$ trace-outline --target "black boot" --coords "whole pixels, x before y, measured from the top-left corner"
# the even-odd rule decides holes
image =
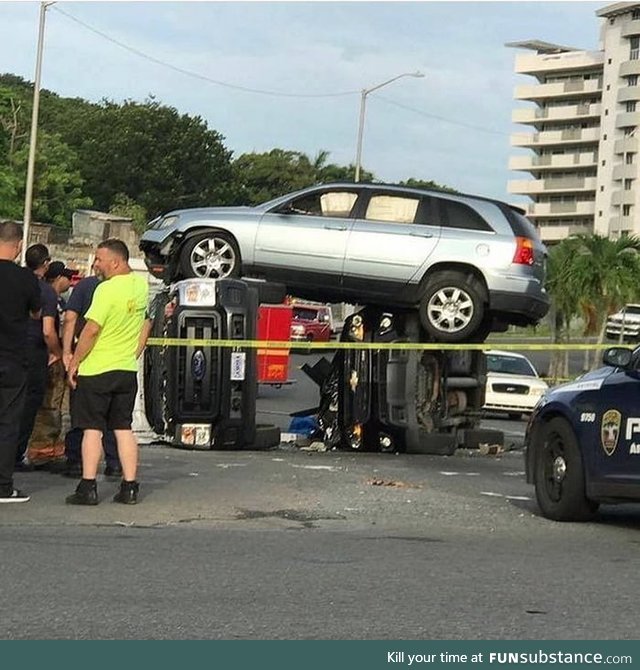
[[[76,489],[75,493],[66,498],[66,503],[77,505],[97,505],[99,501],[98,500],[96,480],[81,479]]]
[[[137,504],[138,498],[139,484],[135,481],[128,481],[122,480],[119,492],[112,498],[114,502],[125,504]]]

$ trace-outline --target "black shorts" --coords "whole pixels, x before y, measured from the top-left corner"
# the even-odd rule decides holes
[[[131,428],[133,412],[138,388],[137,379],[137,373],[132,371],[112,371],[97,375],[77,377],[77,388],[74,394],[72,406],[72,427],[83,429],[108,430],[126,430]]]

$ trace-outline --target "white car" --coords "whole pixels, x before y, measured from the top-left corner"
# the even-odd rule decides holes
[[[523,413],[530,413],[548,388],[547,383],[539,377],[537,372],[531,362],[523,355],[511,352],[491,350],[486,352],[487,362],[487,373],[485,403],[482,409],[507,412],[511,418],[520,418]]]

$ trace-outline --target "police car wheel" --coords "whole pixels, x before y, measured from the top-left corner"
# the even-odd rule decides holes
[[[585,476],[582,458],[575,435],[568,422],[560,417],[556,417],[541,427],[532,445],[534,449],[535,487],[537,502],[544,516],[557,521],[586,521],[591,519],[597,509],[598,504],[587,499],[585,491]]]

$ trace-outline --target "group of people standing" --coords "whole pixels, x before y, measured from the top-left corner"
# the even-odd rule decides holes
[[[148,288],[146,280],[131,271],[127,246],[119,239],[108,239],[98,245],[93,266],[95,275],[80,280],[66,305],[61,296],[70,288],[72,273],[62,262],[52,260],[45,245],[31,245],[25,252],[26,269],[16,264],[22,249],[22,227],[11,221],[0,221],[0,281],[5,289],[0,295],[0,503],[28,502],[31,497],[14,487],[13,472],[45,469],[81,478],[74,493],[66,498],[68,504],[98,505],[96,478],[104,446],[106,461],[105,476],[123,477],[114,501],[127,504],[137,503],[139,489],[137,481],[138,446],[131,427],[137,388],[137,359],[143,351],[150,329],[147,312]],[[56,441],[60,433],[60,412],[68,384],[71,428],[65,437],[64,456]]]

